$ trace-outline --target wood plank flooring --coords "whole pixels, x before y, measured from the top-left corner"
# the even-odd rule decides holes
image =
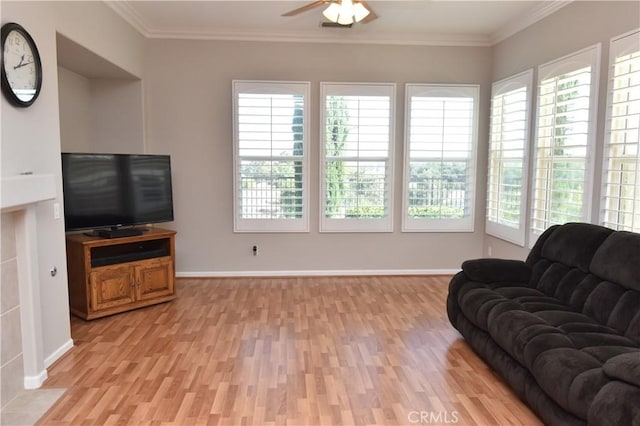
[[[466,345],[446,319],[445,302],[449,277],[331,277],[184,279],[177,280],[178,298],[172,302],[89,322],[72,318],[73,349],[50,368],[45,388],[69,388],[65,395],[38,423],[44,425],[124,424],[227,425],[371,425],[422,424],[500,425],[513,424],[540,425],[540,421]]]

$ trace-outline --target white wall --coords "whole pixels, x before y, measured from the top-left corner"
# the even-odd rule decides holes
[[[145,103],[149,152],[172,154],[176,221],[169,225],[177,230],[177,268],[178,272],[273,271],[400,270],[456,269],[463,260],[481,254],[483,235],[482,215],[477,215],[476,233],[400,233],[404,110],[404,84],[408,82],[453,83],[480,83],[481,87],[477,210],[482,213],[484,205],[489,84],[491,68],[491,52],[489,48],[422,47],[208,41],[150,40],[145,63]],[[302,234],[233,234],[232,109],[231,84],[232,79],[287,80],[311,81],[310,118],[310,232]],[[319,81],[392,82],[397,84],[397,98],[395,170],[394,232],[386,234],[322,234],[318,232],[319,188]],[[251,247],[259,244],[259,256],[252,256]]]
[[[595,2],[579,1],[570,4],[544,19],[496,45],[493,50],[493,82],[501,79],[598,43],[602,43],[599,87],[597,131],[596,135],[595,168],[592,214],[592,223],[599,223],[599,211],[600,187],[604,141],[608,70],[609,44],[611,38],[640,27],[640,2],[630,1],[617,2],[609,1],[599,1]],[[484,242],[484,254],[488,255],[490,247],[493,257],[525,258],[529,250],[487,235]],[[531,144],[535,129],[535,114],[531,126]],[[534,88],[534,99],[537,94]]]
[[[53,362],[70,339],[64,225],[63,220],[53,218],[53,202],[62,205],[60,169],[60,138],[58,88],[58,71],[56,53],[56,31],[60,32],[133,74],[140,75],[142,68],[141,58],[144,39],[109,8],[100,2],[24,2],[2,1],[0,7],[2,24],[9,22],[16,22],[24,26],[35,40],[41,57],[44,75],[42,92],[33,106],[24,109],[14,108],[3,97],[0,102],[2,127],[1,136],[1,176],[10,176],[22,172],[53,174],[57,176],[58,196],[52,201],[40,203],[37,216],[38,239],[39,279],[41,290],[43,330],[43,347],[46,362]],[[58,274],[53,278],[49,272],[50,266],[57,266]]]

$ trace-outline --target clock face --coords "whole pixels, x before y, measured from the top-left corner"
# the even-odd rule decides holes
[[[12,30],[8,35],[5,41],[3,56],[5,71],[8,83],[16,97],[23,102],[28,102],[32,100],[36,94],[37,82],[36,64],[34,58],[34,53],[29,43],[24,35],[16,30]]]
[[[7,99],[14,105],[20,107],[29,107],[38,96],[42,85],[42,68],[39,54],[34,41],[27,31],[17,23],[8,23],[2,26],[1,34],[2,50],[1,76],[2,90]]]

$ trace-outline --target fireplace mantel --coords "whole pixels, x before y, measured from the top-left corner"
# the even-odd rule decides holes
[[[54,175],[46,174],[30,174],[26,175],[6,176],[1,178],[0,201],[0,207],[3,212],[7,211],[16,210],[41,201],[52,199],[56,197],[56,188]]]

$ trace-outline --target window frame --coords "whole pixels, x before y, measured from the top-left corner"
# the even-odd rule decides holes
[[[609,198],[620,198],[618,197],[608,197],[608,189],[610,182],[608,181],[609,161],[611,157],[611,153],[610,149],[612,144],[613,99],[614,91],[615,68],[616,58],[640,51],[640,27],[636,29],[612,38],[609,45],[607,100],[605,119],[605,133],[602,168],[602,175],[601,200],[599,212],[599,220],[602,225],[618,230],[623,230],[622,223],[614,223],[607,220],[607,202]],[[625,227],[624,230],[630,230],[634,232],[640,232],[640,222],[635,222],[636,216],[640,215],[640,208],[637,200],[640,195],[640,151],[636,153],[636,178],[634,189],[636,201],[630,213],[632,217],[632,221],[631,230]],[[640,141],[637,149],[640,150]]]
[[[309,128],[310,82],[298,81],[239,80],[232,80],[233,126],[233,231],[237,233],[280,233],[309,232]],[[240,218],[241,205],[240,162],[245,158],[263,159],[267,161],[276,161],[280,159],[286,160],[298,157],[278,156],[240,156],[238,94],[244,93],[283,95],[302,95],[304,103],[303,112],[303,153],[301,158],[302,168],[302,218]]]
[[[490,111],[487,171],[488,169],[485,215],[485,233],[490,235],[524,247],[525,243],[527,227],[527,212],[529,177],[531,138],[531,120],[534,70],[532,68],[514,75],[492,83]],[[519,222],[517,227],[511,227],[492,220],[490,216],[491,183],[493,174],[491,169],[492,163],[492,153],[494,117],[493,115],[495,98],[504,94],[524,88],[526,93],[524,116],[523,143],[521,160],[523,168],[519,212]],[[505,116],[501,115],[501,125]]]
[[[582,201],[582,215],[579,221],[591,223],[591,208],[593,200],[595,157],[598,105],[601,44],[599,43],[537,66],[535,117],[534,126],[535,131],[533,143],[533,162],[530,178],[531,184],[529,200],[530,204],[529,229],[529,248],[533,246],[544,230],[537,230],[533,227],[536,220],[536,193],[538,189],[536,185],[539,155],[540,113],[541,85],[542,81],[576,71],[586,67],[590,65],[589,109],[587,123],[587,131],[586,152],[584,160],[585,171],[584,175]],[[545,218],[547,228],[555,223]],[[541,191],[549,192],[551,188],[540,188]],[[548,207],[545,212],[549,213]]]
[[[393,232],[394,202],[394,163],[395,141],[396,91],[396,83],[384,83],[320,82],[320,119],[319,192],[319,232],[323,233],[340,232]],[[385,216],[381,218],[326,218],[327,189],[326,174],[327,157],[326,140],[326,119],[327,97],[333,95],[356,96],[389,96],[389,134],[388,153],[386,158],[366,158],[359,160],[357,156],[352,159],[343,161],[386,161],[386,195]]]
[[[480,84],[443,84],[421,83],[406,83],[405,88],[404,155],[403,172],[402,230],[402,232],[475,232],[475,210],[477,186],[477,164],[479,121]],[[469,179],[470,193],[468,200],[468,216],[460,219],[449,219],[415,218],[409,217],[409,190],[411,159],[411,100],[413,96],[454,97],[472,97],[474,101],[473,108],[471,146],[468,159],[470,171],[468,175]]]

